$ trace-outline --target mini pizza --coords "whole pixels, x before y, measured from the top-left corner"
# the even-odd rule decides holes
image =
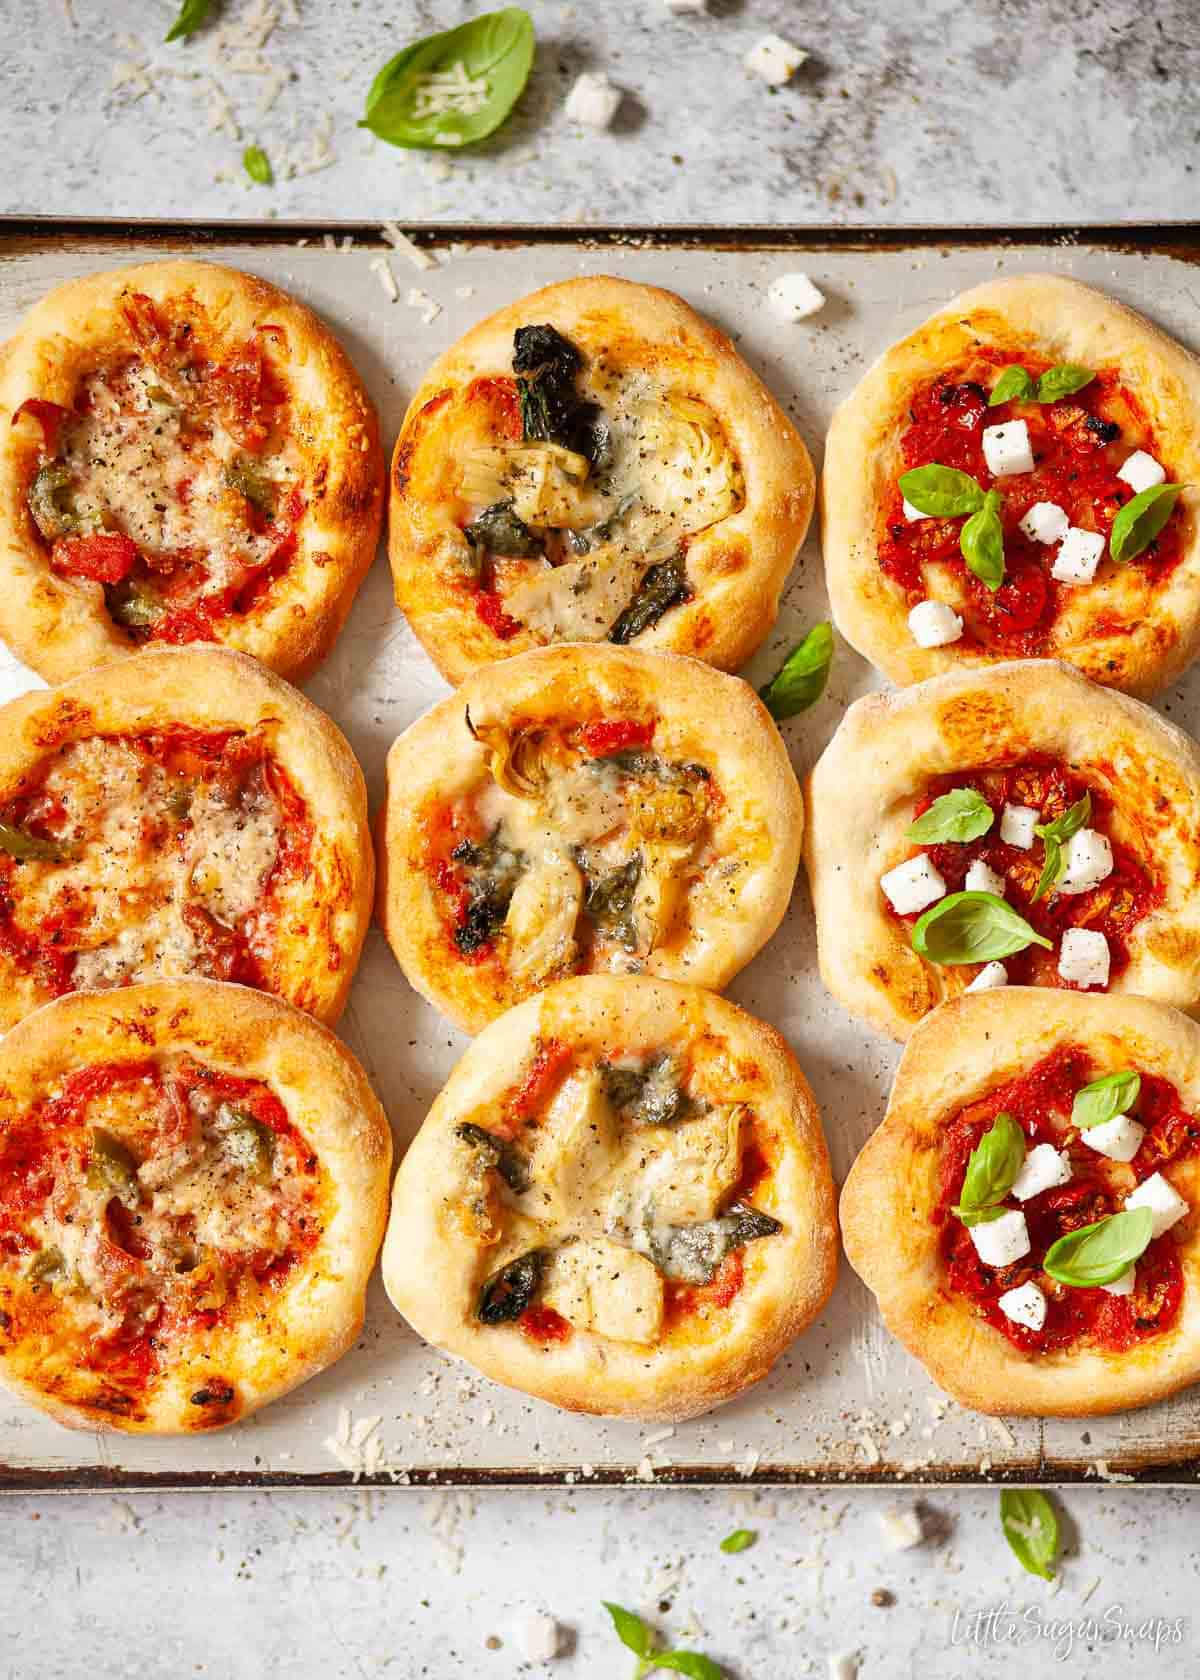
[[[443,675],[456,684],[481,665],[557,641],[611,642],[696,655],[721,668],[736,669],[755,650],[774,622],[783,585],[807,529],[814,498],[812,462],[791,423],[722,333],[669,291],[597,275],[549,286],[482,321],[435,363],[411,403],[393,458],[389,544],[397,602]]]
[[[480,671],[401,736],[389,753],[381,848],[379,918],[398,960],[416,989],[468,1031],[478,1031],[490,1019],[552,981],[577,973],[651,974],[721,989],[756,953],[776,930],[789,901],[799,860],[804,803],[779,732],[749,686],[692,659],[611,647],[572,646],[534,651]]]
[[[944,998],[1010,984],[1139,994],[1192,1010],[1200,1005],[1200,755],[1194,742],[1138,700],[1098,687],[1061,662],[1029,660],[947,674],[900,692],[871,694],[853,704],[811,776],[806,859],[814,898],[820,967],[827,987],[853,1012],[901,1040]]]
[[[34,691],[0,708],[0,1031],[45,1001],[72,991],[105,990],[141,981],[194,976],[241,982],[278,995],[323,1020],[336,1020],[346,999],[370,916],[374,869],[364,781],[349,746],[330,720],[296,691],[244,654],[200,648],[151,651],[47,691]]]
[[[1200,1378],[1200,1027],[1170,1007],[1150,1000],[1014,989],[954,1000],[923,1023],[904,1052],[884,1121],[857,1158],[842,1193],[841,1218],[847,1257],[877,1299],[885,1324],[955,1399],[980,1411],[1016,1415],[1081,1416],[1116,1412],[1168,1397]]]
[[[331,647],[376,550],[381,516],[384,470],[375,411],[355,371],[324,323],[288,295],[254,276],[192,260],[175,259],[93,275],[55,289],[31,311],[0,359],[0,633],[24,661],[54,682],[150,645],[215,642],[252,654],[283,675],[297,678],[311,670]]]
[[[684,1419],[729,1399],[760,1378],[828,1300],[836,1274],[837,1239],[833,1186],[817,1107],[795,1059],[775,1031],[703,989],[652,979],[593,976],[560,983],[496,1020],[471,1046],[432,1107],[397,1176],[382,1263],[390,1300],[420,1334],[497,1381],[572,1411],[646,1418]]]
[[[847,639],[896,683],[910,683],[952,668],[1032,655],[1060,657],[1100,682],[1146,697],[1176,677],[1194,657],[1200,638],[1200,527],[1195,486],[1200,479],[1200,362],[1138,314],[1075,281],[1045,274],[990,282],[964,294],[885,354],[836,413],[828,437],[823,483],[823,541],[834,619]]]
[[[329,1031],[280,1001],[238,986],[185,980],[144,984],[116,993],[67,996],[38,1010],[8,1033],[0,1046],[0,1377],[17,1394],[70,1427],[186,1435],[233,1423],[318,1373],[348,1350],[362,1323],[365,1291],[386,1222],[392,1139],[362,1068]]]

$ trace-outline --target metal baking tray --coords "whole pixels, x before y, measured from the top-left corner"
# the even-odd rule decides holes
[[[951,1404],[883,1329],[867,1292],[845,1265],[830,1307],[762,1384],[725,1408],[671,1430],[572,1416],[496,1387],[416,1339],[373,1284],[363,1336],[337,1366],[240,1426],[202,1438],[153,1440],[65,1432],[33,1409],[0,1396],[0,1489],[375,1484],[380,1486],[677,1483],[1072,1481],[1093,1478],[1185,1483],[1198,1480],[1200,1392],[1109,1421],[986,1420]],[[187,250],[258,273],[294,292],[330,321],[369,386],[391,443],[410,395],[430,360],[483,314],[549,281],[604,271],[675,288],[724,327],[792,415],[818,462],[830,412],[880,350],[961,289],[986,277],[1041,269],[1080,277],[1139,308],[1185,342],[1200,348],[1200,227],[904,230],[409,228],[438,264],[420,273],[399,251],[389,256],[400,297],[392,303],[370,263],[386,250],[378,226],[209,225],[0,221],[0,337],[53,284],[99,268]],[[817,977],[809,900],[803,879],[777,938],[729,990],[738,1003],[775,1024],[791,1042],[819,1097],[839,1181],[882,1112],[898,1052],[831,1001]],[[333,653],[307,689],[348,734],[378,804],[387,749],[396,735],[446,690],[392,602],[386,561],[379,558]],[[380,934],[371,933],[342,1032],[367,1067],[402,1145],[411,1137],[466,1041],[409,989]],[[807,771],[850,701],[881,682],[866,663],[840,645],[826,699],[785,729],[798,772]],[[778,626],[745,674],[760,683],[802,630],[828,613],[815,527],[794,571]],[[801,265],[829,296],[810,324],[781,326],[762,305],[770,278]],[[1159,702],[1175,721],[1200,733],[1200,667]],[[38,683],[0,649],[0,700]],[[426,302],[407,298],[412,287],[441,306],[435,320]]]

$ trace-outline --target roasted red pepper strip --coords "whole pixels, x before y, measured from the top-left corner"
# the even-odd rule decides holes
[[[53,549],[53,565],[59,572],[108,584],[115,584],[127,578],[137,562],[139,552],[135,543],[124,534],[103,532],[82,536],[70,536],[57,539]]]

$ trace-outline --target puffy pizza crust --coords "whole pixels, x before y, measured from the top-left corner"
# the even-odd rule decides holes
[[[10,1343],[0,1330],[0,1378],[12,1391],[69,1427],[140,1434],[193,1434],[234,1422],[293,1389],[334,1362],[350,1348],[362,1324],[366,1287],[384,1231],[392,1148],[387,1120],[358,1062],[330,1031],[279,1000],[240,986],[198,980],[144,984],[111,994],[75,994],[46,1005],[11,1030],[0,1044],[0,1131],[7,1127],[69,1072],[93,1064],[186,1051],[209,1068],[267,1083],[319,1157],[323,1174],[322,1233],[316,1246],[273,1298],[268,1315],[192,1334],[179,1342],[167,1371],[137,1413],[116,1415],[102,1407],[102,1378],[70,1362],[70,1350]],[[228,1403],[195,1404],[191,1397],[217,1378],[234,1388]]]
[[[312,869],[288,893],[278,927],[273,990],[303,1011],[331,1024],[342,1014],[370,919],[375,873],[364,779],[347,741],[330,719],[295,689],[247,655],[213,648],[163,648],[90,672],[53,689],[32,691],[0,708],[0,803],[15,794],[24,775],[61,747],[102,735],[131,735],[178,727],[212,730],[265,728],[274,754],[307,805],[313,822]],[[48,1000],[51,994],[6,952],[0,950],[0,1031]]]
[[[760,644],[775,620],[782,588],[808,528],[815,492],[811,459],[789,419],[723,334],[672,292],[600,274],[547,286],[483,320],[434,363],[411,402],[392,458],[388,546],[397,601],[442,675],[457,685],[480,666],[539,646],[540,637],[524,626],[510,640],[501,640],[478,617],[468,596],[452,586],[463,541],[457,516],[456,432],[443,393],[458,393],[478,377],[512,377],[513,334],[516,327],[549,321],[589,358],[603,351],[611,362],[650,373],[673,391],[708,404],[726,432],[743,473],[746,495],[741,509],[689,539],[686,570],[694,594],[637,637],[639,648],[689,653],[726,670],[738,669]]]
[[[1179,344],[1135,312],[1086,285],[1060,276],[1032,274],[989,282],[962,294],[884,354],[837,410],[828,433],[821,489],[822,534],[829,594],[837,627],[852,645],[897,684],[911,683],[963,665],[993,665],[1004,657],[957,643],[933,649],[919,648],[908,629],[905,593],[878,567],[877,554],[883,501],[903,468],[899,445],[914,391],[982,344],[1010,351],[1015,359],[1030,351],[1093,368],[1115,365],[1146,412],[1169,480],[1189,485],[1179,500],[1187,525],[1181,561],[1161,585],[1149,584],[1137,567],[1106,564],[1094,583],[1076,590],[1053,627],[1049,654],[1066,660],[1097,681],[1146,698],[1176,678],[1193,659],[1200,644],[1200,473],[1200,362]],[[1119,629],[1104,628],[1116,616]]]
[[[695,987],[645,978],[587,977],[560,983],[508,1012],[472,1043],[434,1104],[397,1172],[382,1261],[385,1286],[394,1305],[426,1340],[466,1360],[492,1379],[569,1410],[650,1419],[681,1420],[722,1403],[765,1376],[784,1349],[818,1314],[832,1291],[838,1259],[834,1192],[818,1110],[806,1079],[779,1034],[719,997]],[[703,1037],[727,1047],[730,1101],[746,1100],[773,1138],[779,1155],[770,1176],[754,1193],[755,1204],[783,1223],[784,1230],[747,1247],[744,1285],[727,1308],[727,1329],[706,1341],[677,1336],[645,1347],[576,1329],[564,1343],[531,1342],[516,1324],[480,1325],[473,1316],[481,1285],[493,1270],[486,1245],[465,1234],[453,1211],[469,1189],[455,1126],[504,1094],[531,1060],[539,1040],[555,1039],[582,1057],[695,1045]]]
[[[667,760],[697,762],[712,772],[723,800],[712,827],[717,851],[743,866],[726,880],[709,870],[681,908],[667,941],[645,959],[645,973],[721,990],[776,931],[788,905],[799,861],[804,815],[803,800],[779,732],[751,687],[694,659],[613,646],[576,644],[536,650],[475,672],[458,692],[437,704],[395,741],[387,761],[387,797],[380,828],[378,917],[398,961],[417,990],[465,1030],[475,1032],[537,987],[493,965],[464,962],[448,938],[422,857],[421,810],[431,798],[454,799],[490,782],[485,748],[466,725],[468,710],[472,725],[562,723],[595,718],[657,722],[652,751]]]
[[[885,1325],[960,1404],[998,1415],[1081,1416],[1112,1414],[1168,1397],[1200,1378],[1200,1158],[1173,1161],[1165,1174],[1193,1208],[1174,1231],[1185,1282],[1179,1317],[1171,1329],[1124,1354],[1088,1348],[1025,1355],[973,1311],[969,1302],[944,1291],[938,1237],[930,1216],[939,1199],[940,1134],[952,1117],[1063,1044],[1082,1044],[1100,1073],[1134,1066],[1172,1081],[1187,1109],[1200,1109],[1200,1026],[1167,1005],[1137,998],[1011,988],[959,998],[936,1012],[915,1033],[902,1058],[884,1120],[856,1159],[842,1192],[840,1213],[846,1256],[876,1297]]]
[[[287,345],[269,350],[291,392],[291,436],[301,459],[305,502],[296,557],[250,609],[221,621],[220,641],[299,681],[321,661],[337,637],[377,547],[382,511],[384,464],[374,406],[339,343],[320,319],[288,294],[256,276],[193,259],[176,259],[98,273],[56,288],[33,308],[0,357],[0,635],[27,664],[52,683],[138,651],[138,645],[109,617],[100,585],[56,575],[33,525],[25,500],[41,446],[41,428],[30,416],[11,423],[22,403],[33,397],[70,407],[79,384],[93,370],[136,351],[120,303],[130,293],[143,293],[165,309],[180,308],[201,324],[214,360],[241,348],[259,325],[281,326]]]
[[[932,1008],[962,992],[976,969],[932,964],[913,951],[906,925],[889,913],[878,882],[912,849],[904,837],[915,798],[935,775],[1012,762],[1033,754],[1049,754],[1084,773],[1111,800],[1113,835],[1141,854],[1165,886],[1163,901],[1139,922],[1129,937],[1130,964],[1111,984],[1112,994],[1138,994],[1193,1011],[1200,1005],[1200,751],[1191,739],[1141,702],[1095,685],[1062,661],[1021,660],[986,668],[952,671],[899,692],[873,693],[853,703],[810,777],[805,858],[814,900],[820,970],[825,984],[851,1011],[897,1039],[905,1039]]]

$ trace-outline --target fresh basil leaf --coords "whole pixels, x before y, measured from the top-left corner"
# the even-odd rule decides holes
[[[388,143],[407,148],[428,148],[474,144],[494,132],[507,118],[525,86],[534,60],[535,40],[531,16],[523,8],[503,8],[413,43],[390,60],[378,73],[368,93],[364,118],[360,123]]]
[[[1051,950],[1052,942],[1039,934],[1004,900],[991,893],[965,891],[947,895],[923,914],[913,928],[912,945],[918,954],[942,965],[977,963],[1001,959],[1036,944]]]
[[[960,550],[969,569],[993,592],[999,588],[1005,576],[1004,543],[1003,528],[999,515],[1001,501],[999,493],[993,490],[987,492],[982,507],[965,521],[960,533]]]
[[[1081,1088],[1074,1096],[1071,1119],[1074,1126],[1083,1129],[1105,1123],[1128,1112],[1137,1100],[1140,1090],[1140,1075],[1130,1070],[1121,1070],[1095,1080]]]
[[[724,1671],[711,1659],[701,1653],[682,1651],[656,1651],[651,1654],[652,1667],[669,1670],[688,1676],[692,1680],[725,1680]]]
[[[1041,404],[1049,404],[1065,396],[1073,394],[1092,382],[1095,377],[1093,372],[1076,364],[1066,363],[1053,366],[1044,372],[1037,380],[1034,400]]]
[[[1032,897],[1033,902],[1040,900],[1057,884],[1065,869],[1065,862],[1060,845],[1052,838],[1046,838],[1044,846],[1044,860],[1042,872]]]
[[[1149,1207],[1126,1209],[1068,1233],[1052,1244],[1043,1261],[1043,1268],[1050,1277],[1071,1287],[1096,1287],[1115,1281],[1140,1257],[1150,1242],[1153,1231],[1153,1215]]]
[[[1006,367],[1002,370],[989,396],[988,406],[996,406],[1007,401],[1017,401],[1026,402],[1036,400],[1034,382],[1026,369],[1022,365],[1014,364]]]
[[[832,626],[827,622],[814,627],[787,657],[782,667],[770,681],[760,689],[760,694],[772,716],[780,721],[805,711],[818,700],[825,688],[832,659],[834,646]]]
[[[1109,549],[1112,559],[1118,563],[1125,563],[1143,552],[1155,539],[1166,523],[1184,486],[1179,484],[1163,483],[1140,492],[1121,508],[1114,519],[1109,538]]]
[[[996,1206],[1004,1200],[1016,1179],[1025,1160],[1026,1144],[1024,1132],[1009,1113],[1001,1111],[971,1153],[964,1176],[959,1203],[953,1210],[966,1223],[985,1222],[973,1217],[988,1209],[984,1219],[996,1217],[1001,1210]]]
[[[1002,1205],[974,1208],[955,1205],[951,1210],[967,1228],[991,1222],[1001,1217],[1007,1210]]]
[[[612,1602],[602,1601],[611,1618],[616,1632],[622,1643],[639,1657],[646,1657],[651,1647],[651,1630],[639,1616]]]
[[[1035,902],[1045,896],[1060,880],[1065,869],[1065,861],[1062,851],[1062,845],[1085,825],[1091,814],[1090,790],[1051,823],[1035,825],[1035,833],[1044,841],[1044,861],[1042,873],[1033,896]]]
[[[974,513],[984,505],[984,492],[976,480],[964,472],[938,464],[931,464],[902,473],[898,481],[903,497],[925,515],[944,518]]]
[[[994,822],[994,811],[977,791],[961,787],[939,797],[906,831],[906,839],[918,844],[949,842],[967,843],[985,834]]]
[[[755,1543],[757,1536],[756,1532],[748,1529],[737,1529],[725,1537],[720,1543],[720,1551],[729,1554],[739,1553],[749,1548]]]
[[[1000,1504],[1002,1528],[1009,1545],[1018,1560],[1026,1571],[1047,1580],[1053,1579],[1059,1548],[1059,1522],[1056,1510],[1047,1495],[1038,1490],[1007,1488],[1002,1490]]]
[[[213,0],[184,0],[174,23],[164,39],[166,43],[191,36],[205,23],[212,9]]]
[[[243,164],[247,174],[255,183],[266,185],[272,185],[274,179],[271,165],[265,152],[258,145],[246,148],[243,154]]]
[[[64,855],[63,849],[58,842],[30,834],[18,827],[0,823],[0,850],[21,861],[60,861]]]

